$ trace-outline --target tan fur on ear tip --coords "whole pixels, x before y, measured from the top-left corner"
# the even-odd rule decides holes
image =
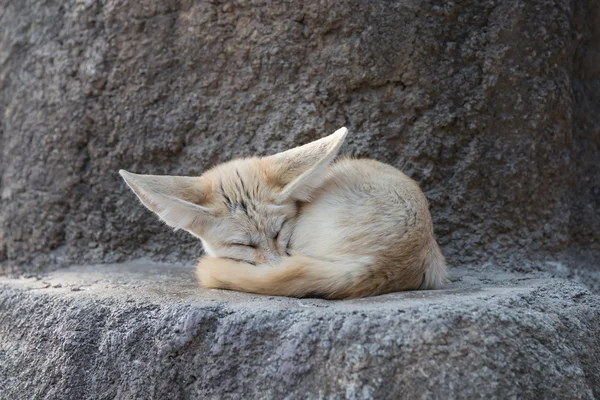
[[[138,174],[127,171],[121,168],[118,172],[120,176],[124,179],[126,183],[130,184],[131,183],[135,183],[141,178],[143,178],[143,175]]]
[[[125,170],[121,169],[119,173],[127,185],[142,201],[151,211],[156,211],[158,207],[156,203],[145,193],[141,189],[138,185],[135,178],[136,174],[131,173]]]
[[[131,181],[133,180],[134,174],[131,173],[123,169],[120,169],[118,172],[119,174],[128,185],[131,185]]]
[[[348,129],[346,127],[342,127],[333,133],[332,135],[339,136],[342,140],[343,138],[344,140],[348,133]]]

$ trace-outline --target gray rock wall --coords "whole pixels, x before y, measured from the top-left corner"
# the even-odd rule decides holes
[[[160,0],[52,1],[0,1],[0,272],[33,272],[75,262],[117,261],[146,255],[165,260],[190,260],[201,252],[199,243],[184,233],[172,233],[141,206],[117,176],[119,167],[142,173],[197,174],[214,164],[236,156],[272,153],[323,136],[345,124],[351,131],[345,153],[376,158],[397,166],[421,183],[431,204],[437,235],[451,263],[480,260],[491,255],[501,258],[571,251],[576,256],[583,248],[594,254],[600,229],[600,112],[600,9],[596,1],[484,1],[285,1],[203,2]]]

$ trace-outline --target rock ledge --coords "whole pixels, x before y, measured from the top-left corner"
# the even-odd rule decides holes
[[[591,399],[600,397],[600,297],[574,282],[540,274],[518,275],[491,268],[479,272],[465,267],[452,270],[456,281],[443,291],[397,293],[374,298],[348,301],[302,300],[197,289],[192,267],[154,264],[140,261],[134,263],[73,267],[51,273],[41,279],[0,279],[0,398],[92,399],[117,398],[403,398],[550,398],[559,393],[566,399]]]

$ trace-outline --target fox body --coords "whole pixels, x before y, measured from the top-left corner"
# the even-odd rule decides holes
[[[197,275],[202,286],[272,295],[300,297],[314,296],[334,299],[362,297],[403,290],[440,288],[446,281],[445,260],[435,240],[427,200],[416,183],[394,167],[369,159],[341,159],[333,163],[347,133],[346,127],[327,137],[270,157],[238,159],[219,165],[197,177],[138,175],[121,170],[120,174],[145,206],[156,213],[165,222],[176,229],[184,229],[201,239],[206,253],[198,262]]]

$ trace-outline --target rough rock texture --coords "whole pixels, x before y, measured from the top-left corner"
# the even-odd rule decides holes
[[[597,266],[600,195],[600,4],[590,0],[384,1],[306,1],[70,0],[0,0],[0,272],[33,272],[75,262],[107,262],[147,256],[165,260],[190,260],[201,252],[198,242],[184,233],[173,234],[140,205],[117,176],[119,167],[142,173],[198,174],[215,163],[237,156],[273,152],[320,137],[346,124],[351,132],[345,153],[374,157],[399,167],[421,183],[431,203],[436,232],[451,263],[498,258],[568,254],[576,260],[584,247]]]
[[[81,0],[0,0],[0,275],[25,273],[39,278],[0,278],[0,398],[92,399],[205,398],[547,398],[600,399],[600,298],[566,277],[582,281],[592,290],[600,292],[600,2],[589,0],[400,0],[297,1]],[[199,243],[185,233],[173,233],[141,206],[116,173],[121,167],[139,173],[198,174],[215,164],[237,156],[273,153],[323,136],[344,125],[351,131],[344,153],[375,158],[397,166],[421,183],[430,202],[437,235],[451,264],[475,265],[454,270],[459,279],[443,291],[400,293],[362,300],[340,302],[286,299],[198,289],[190,267],[142,263],[71,267],[41,275],[62,266],[130,260],[141,257],[187,264],[202,252]],[[503,272],[495,262],[508,261],[510,272]]]
[[[450,398],[589,399],[600,398],[600,296],[594,295],[578,284],[539,273],[524,275],[472,269],[455,269],[456,282],[450,290],[409,292],[351,301],[299,300],[211,290],[196,290],[192,268],[138,263],[68,268],[53,273],[42,280],[0,278],[0,399],[89,399],[272,398],[387,399]]]

